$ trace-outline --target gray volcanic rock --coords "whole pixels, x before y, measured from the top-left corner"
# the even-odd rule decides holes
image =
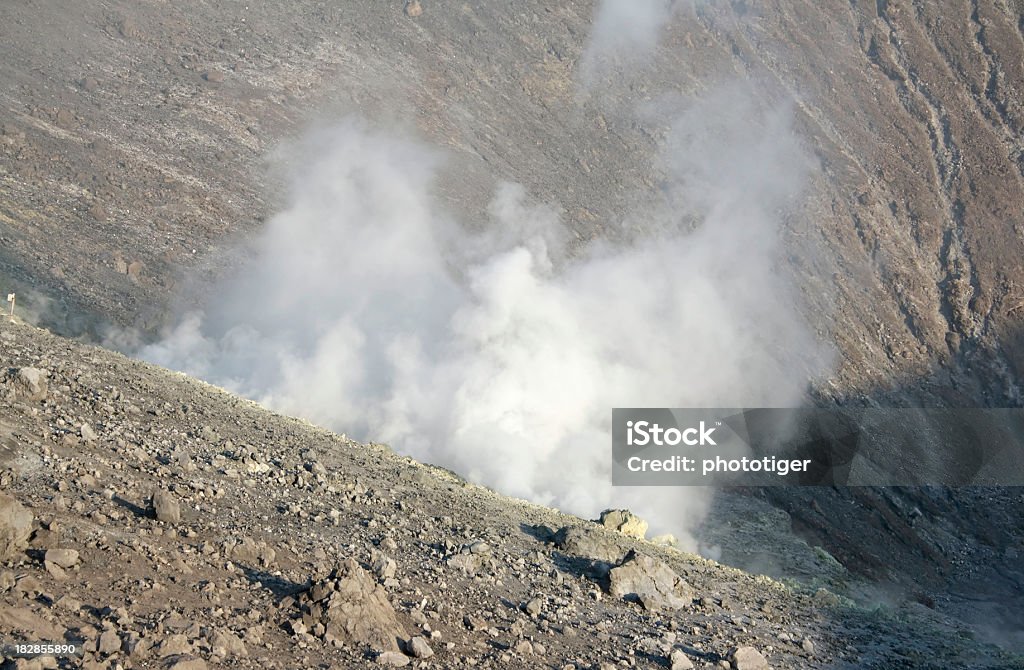
[[[743,646],[734,649],[730,655],[730,660],[736,670],[769,670],[769,664],[762,654],[756,648],[749,646]]]
[[[669,656],[669,659],[671,670],[693,670],[695,666],[686,653],[679,649],[673,649]]]
[[[157,519],[166,523],[173,524],[179,523],[181,519],[180,503],[174,495],[166,491],[158,491],[152,495],[152,505],[153,511]]]
[[[79,553],[77,550],[65,548],[53,548],[46,551],[44,556],[44,560],[54,564],[62,568],[71,568],[79,562]]]
[[[602,512],[599,519],[599,524],[628,536],[640,539],[644,539],[648,529],[648,523],[628,510],[610,509]]]
[[[629,554],[623,562],[609,573],[609,593],[627,600],[639,602],[649,611],[674,610],[689,605],[693,598],[693,589],[668,566],[662,562],[634,551]]]
[[[16,397],[29,402],[35,402],[45,399],[48,390],[47,371],[31,367],[24,367],[10,372],[9,374]]]
[[[574,525],[561,528],[555,535],[555,545],[567,553],[612,564],[620,562],[628,551],[612,536],[605,532],[601,532],[594,528]]]
[[[257,541],[247,537],[236,543],[228,543],[225,548],[225,554],[235,561],[251,565],[258,565],[264,567],[268,567],[275,561],[276,551],[264,541]]]
[[[353,559],[346,559],[324,579],[314,583],[310,589],[301,596],[299,603],[311,625],[320,624],[323,628],[322,636],[325,642],[339,644],[360,644],[382,652],[400,652],[402,643],[408,636],[398,621],[384,589],[376,580]]]
[[[429,646],[427,640],[420,636],[415,636],[408,641],[407,646],[407,652],[416,658],[424,659],[432,657],[434,653],[433,649]]]
[[[8,560],[15,557],[26,548],[32,531],[34,517],[32,512],[23,507],[16,499],[0,491],[0,562]]]

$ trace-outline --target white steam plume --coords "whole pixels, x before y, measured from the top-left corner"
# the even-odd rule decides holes
[[[658,44],[661,33],[671,17],[675,6],[675,0],[602,0],[597,7],[588,41],[580,62],[580,81],[584,88],[591,88],[598,79],[616,69],[621,68],[627,71],[643,65],[652,55]]]
[[[295,177],[289,207],[271,220],[256,241],[252,264],[216,290],[202,313],[188,314],[163,340],[138,352],[146,359],[196,375],[275,408],[360,437],[386,442],[417,459],[440,464],[500,491],[589,516],[612,504],[628,503],[660,529],[683,535],[706,498],[689,490],[614,490],[610,485],[610,409],[616,406],[785,406],[801,401],[809,377],[824,368],[825,359],[804,324],[780,267],[779,213],[798,192],[808,165],[780,112],[762,112],[734,90],[699,103],[680,114],[662,161],[671,177],[657,231],[618,248],[601,243],[569,256],[561,223],[551,209],[531,203],[521,187],[506,183],[494,197],[488,233],[468,234],[439,211],[429,192],[438,164],[435,154],[415,141],[393,138],[354,119],[309,140],[307,162]]]

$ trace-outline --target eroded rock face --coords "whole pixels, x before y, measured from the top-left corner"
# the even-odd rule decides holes
[[[629,554],[623,562],[609,572],[609,592],[613,595],[629,601],[640,602],[646,610],[673,610],[690,604],[693,598],[693,592],[690,586],[665,563],[634,551]]]
[[[33,514],[12,497],[0,492],[0,561],[5,561],[14,557],[26,548],[31,533],[34,518]]]
[[[364,645],[381,652],[401,652],[400,644],[408,637],[398,621],[384,589],[369,572],[365,570],[353,559],[346,559],[325,578],[314,582],[311,588],[300,597],[300,603],[303,613],[303,624],[315,631],[320,624],[321,636],[328,643],[352,645]]]

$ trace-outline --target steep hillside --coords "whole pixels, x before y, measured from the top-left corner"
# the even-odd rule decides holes
[[[704,3],[678,8],[649,64],[634,71],[601,70],[586,96],[576,84],[594,9],[591,2],[544,3],[525,1],[508,3],[427,2],[417,17],[403,13],[403,3],[191,3],[186,7],[157,2],[8,3],[0,11],[4,49],[0,98],[3,238],[0,273],[53,301],[46,318],[67,333],[93,332],[102,321],[156,328],[183,278],[223,269],[225,245],[273,211],[273,190],[257,167],[278,141],[310,122],[357,111],[411,125],[454,156],[446,199],[469,216],[484,209],[495,178],[522,182],[535,197],[563,209],[566,221],[582,239],[604,236],[633,204],[631,196],[659,183],[649,157],[664,129],[636,114],[637,107],[672,91],[697,92],[738,77],[796,97],[796,122],[823,166],[808,191],[812,198],[787,235],[796,250],[809,238],[820,256],[797,267],[816,329],[840,347],[843,362],[823,392],[840,399],[905,397],[962,404],[1019,405],[1021,240],[1023,52],[1020,6],[1012,2],[851,2],[834,8],[816,3]],[[76,245],[51,244],[72,237]]]
[[[439,152],[438,177],[429,194],[466,229],[483,228],[499,182],[519,183],[530,198],[556,211],[577,254],[642,233],[652,211],[682,209],[661,151],[673,142],[677,109],[731,85],[742,87],[754,110],[784,108],[809,161],[801,195],[778,204],[783,270],[796,288],[811,335],[835,352],[835,366],[813,381],[811,403],[1020,407],[1024,301],[1024,12],[1017,1],[675,2],[647,52],[594,54],[596,2],[312,1],[278,3],[36,0],[0,5],[0,290],[17,292],[22,315],[55,333],[94,342],[121,343],[126,332],[151,342],[242,264],[245,246],[287,204],[287,175],[310,158],[288,142],[352,114],[416,138]],[[859,579],[881,585],[886,598],[923,603],[929,617],[955,616],[985,628],[991,639],[1020,641],[1024,502],[1019,491],[776,489],[719,495],[704,531],[730,564],[815,585],[821,569],[862,604],[880,598]],[[163,373],[38,333],[6,327],[0,365],[37,365],[68,376],[46,360],[66,351],[76,371],[96,380],[119,365],[114,388]],[[138,396],[133,422],[158,427],[149,462],[159,478],[176,472],[172,431],[188,434],[256,408],[208,390],[211,419],[192,425],[175,390],[158,404]],[[59,438],[49,448],[78,454],[62,437],[84,421],[25,405],[0,416],[10,434]],[[242,434],[206,444],[194,433],[187,457],[217,470],[239,444],[254,444]],[[9,486],[41,515],[51,513],[37,484],[42,462],[29,458]],[[298,470],[300,442],[338,439],[309,431],[286,446],[262,432],[263,456]],[[295,586],[317,571],[301,566],[303,526],[297,526],[289,578]],[[741,143],[711,169],[741,175],[748,158]],[[811,608],[800,626],[853,625],[842,615]],[[336,457],[398,459],[341,441]],[[269,517],[283,502],[253,495],[245,502]],[[820,662],[842,661],[843,645],[825,641]],[[559,662],[583,651],[574,642],[548,648]],[[862,659],[885,658],[898,643],[872,653],[851,636]],[[940,658],[956,658],[956,636],[942,638]],[[470,635],[460,657],[484,656]],[[353,495],[369,506],[396,502],[364,494]],[[258,299],[242,306],[275,321]],[[446,506],[442,494],[407,503]],[[518,540],[518,516],[499,528]],[[693,348],[693,333],[679,332],[679,349]],[[10,445],[42,449],[34,436]],[[96,459],[136,458],[99,450]],[[751,150],[750,164],[771,163]],[[426,472],[407,462],[397,472]],[[311,294],[326,280],[310,277]],[[612,24],[612,37],[631,28]],[[122,497],[139,506],[144,495]]]
[[[5,320],[0,325],[0,486],[0,633],[5,643],[34,641],[74,644],[81,657],[61,657],[60,667],[108,668],[305,667],[369,667],[377,663],[428,668],[713,668],[816,668],[1021,667],[1021,660],[975,640],[975,632],[920,605],[859,607],[823,588],[791,587],[473,486],[450,473],[270,412],[195,380]],[[822,584],[836,579],[835,567],[822,560],[816,573]]]

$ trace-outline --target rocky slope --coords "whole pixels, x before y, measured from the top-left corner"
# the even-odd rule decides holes
[[[813,328],[840,351],[838,368],[815,391],[820,402],[1019,406],[1021,355],[1024,152],[1024,19],[1017,1],[871,2],[680,3],[659,49],[641,71],[605,71],[589,96],[578,91],[581,62],[594,11],[593,2],[417,3],[422,12],[405,12],[405,2],[187,3],[37,0],[0,5],[0,257],[0,287],[17,292],[26,312],[59,333],[94,337],[110,322],[152,332],[166,321],[176,296],[197,300],[206,281],[229,270],[236,260],[230,250],[278,208],[277,173],[261,168],[278,143],[312,124],[354,112],[407,125],[451,155],[439,196],[470,221],[483,210],[498,179],[518,181],[540,200],[558,208],[580,242],[615,234],[615,223],[635,204],[628,194],[657,191],[662,176],[650,159],[665,129],[635,113],[667,91],[698,93],[730,79],[750,80],[795,100],[795,126],[821,166],[808,188],[809,199],[784,232]],[[741,543],[747,530],[766,545],[793,546],[792,531],[829,551],[850,571],[901,584],[901,593],[922,575],[929,586],[919,599],[943,607],[948,597],[1013,611],[992,619],[1021,621],[1013,594],[1021,587],[1019,494],[777,490],[728,501],[717,518],[742,526],[725,557],[742,566],[763,561]],[[752,508],[771,522],[745,524]],[[983,610],[967,608],[965,619],[978,621]]]
[[[919,605],[859,607],[824,588],[789,586],[639,539],[645,528],[628,515],[607,515],[609,528],[474,487],[450,473],[273,413],[192,379],[5,320],[0,326],[0,636],[3,640],[75,643],[83,656],[12,661],[12,667],[165,668],[244,667],[363,667],[378,664],[433,668],[495,667],[552,668],[814,668],[1023,667],[1018,659],[975,640],[975,633]]]
[[[191,3],[187,8],[163,3],[34,1],[0,7],[3,38],[0,163],[2,177],[0,275],[49,306],[47,322],[69,333],[94,332],[102,321],[156,328],[183,278],[223,270],[231,236],[251,232],[274,207],[274,181],[255,167],[279,141],[310,123],[355,111],[409,125],[452,154],[446,200],[470,217],[484,208],[496,178],[520,182],[540,200],[556,205],[581,240],[605,235],[633,204],[628,195],[657,187],[659,173],[649,159],[663,130],[635,112],[667,92],[699,92],[726,80],[751,80],[795,97],[797,126],[823,166],[787,241],[795,249],[812,239],[818,254],[797,268],[815,328],[839,347],[843,362],[822,392],[847,402],[865,398],[994,405],[1019,404],[1021,285],[1024,108],[1022,13],[1015,2],[850,2],[834,9],[814,2],[680,4],[650,64],[637,72],[608,71],[581,97],[577,81],[594,11],[592,2],[424,3],[416,17],[403,12],[404,3]],[[74,238],[74,247],[50,242]]]

